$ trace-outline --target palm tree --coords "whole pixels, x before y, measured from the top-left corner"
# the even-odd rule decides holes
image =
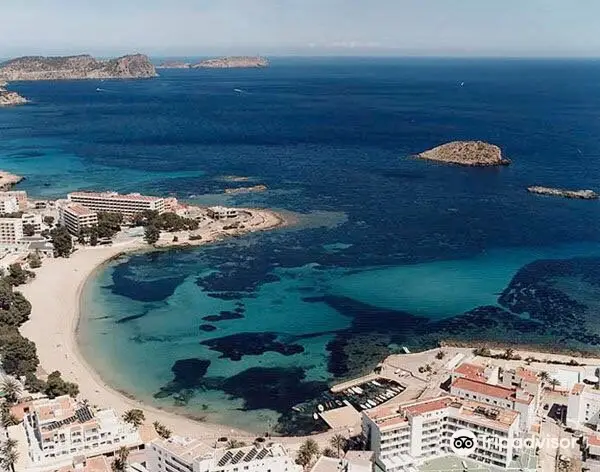
[[[539,373],[539,377],[540,379],[543,383],[547,383],[550,379],[550,375],[549,374],[547,371],[543,371]]]
[[[18,443],[16,440],[8,438],[3,444],[1,450],[1,455],[0,462],[4,467],[4,468],[9,470],[15,472],[15,465],[19,458],[19,454],[16,448]]]
[[[5,377],[0,385],[0,389],[4,392],[6,401],[11,404],[16,403],[23,390],[21,383],[17,380],[10,377]]]
[[[137,429],[145,420],[145,416],[142,410],[138,409],[132,409],[125,412],[122,417],[124,421],[132,425]]]
[[[117,452],[117,456],[111,465],[112,472],[126,472],[127,468],[127,461],[129,454],[129,449],[123,446]]]
[[[556,387],[561,385],[560,381],[554,378],[551,378],[548,383],[552,386],[552,390],[554,391]]]
[[[340,450],[344,450],[346,446],[347,442],[346,438],[340,434],[336,434],[331,438],[330,442],[331,446],[336,450],[337,450],[337,455],[336,457],[340,458]]]
[[[507,348],[504,353],[504,358],[508,360],[512,359],[514,355],[514,349],[510,348]]]
[[[240,441],[235,439],[230,439],[227,443],[226,445],[226,449],[234,449],[244,447],[247,445],[242,441]]]
[[[308,466],[319,453],[319,448],[317,443],[312,439],[307,439],[300,447],[298,451],[297,456],[296,462],[304,467]]]

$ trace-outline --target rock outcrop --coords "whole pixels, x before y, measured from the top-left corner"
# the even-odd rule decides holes
[[[89,55],[85,55],[58,57],[52,57],[30,56],[13,59],[0,64],[0,79],[11,81],[80,79],[115,79],[148,78],[157,76],[155,68],[147,56],[140,54],[133,54],[109,60],[98,60]]]
[[[15,185],[24,180],[24,177],[4,171],[0,171],[0,190],[9,190]]]
[[[234,56],[230,57],[227,57],[208,59],[192,65],[191,68],[263,68],[269,66],[269,62],[266,58],[258,56]]]
[[[510,160],[503,158],[499,147],[482,141],[454,141],[434,148],[418,155],[419,158],[429,160],[465,166],[497,166],[510,164]]]
[[[238,194],[258,192],[263,192],[267,190],[267,186],[263,184],[248,187],[226,188],[224,192],[227,194]]]
[[[27,103],[27,100],[16,92],[6,90],[7,83],[3,81],[0,81],[0,106],[10,106],[19,105]]]
[[[543,195],[564,197],[565,198],[580,199],[584,199],[589,200],[598,199],[600,196],[599,194],[591,190],[571,190],[558,188],[554,188],[541,186],[532,186],[527,188],[527,191],[531,193]]]

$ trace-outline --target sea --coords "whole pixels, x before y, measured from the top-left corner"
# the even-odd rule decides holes
[[[57,198],[75,190],[111,190],[173,196],[190,203],[251,206],[277,209],[293,224],[277,230],[231,239],[202,247],[132,254],[107,263],[91,277],[84,290],[77,338],[85,358],[111,386],[148,403],[202,420],[258,432],[297,433],[321,428],[310,418],[301,418],[291,407],[312,403],[333,383],[371,371],[388,353],[430,348],[442,342],[493,342],[595,351],[600,348],[600,202],[529,195],[525,188],[531,185],[600,190],[600,61],[585,60],[340,58],[273,58],[270,68],[253,70],[161,70],[158,79],[16,82],[10,87],[32,101],[23,107],[0,109],[0,168],[26,176],[20,187],[36,198]],[[417,160],[415,154],[452,140],[481,140],[497,144],[513,164],[499,168],[467,168]],[[225,195],[225,188],[267,185],[265,192]]]

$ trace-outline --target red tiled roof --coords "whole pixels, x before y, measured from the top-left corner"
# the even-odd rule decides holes
[[[468,363],[463,363],[454,369],[454,373],[459,374],[467,378],[475,380],[485,380],[485,368],[479,365]]]
[[[514,397],[515,390],[495,385],[492,385],[464,378],[458,378],[452,383],[451,388],[455,388],[475,392],[488,396],[508,400],[512,400]]]
[[[540,379],[538,377],[536,373],[528,369],[521,367],[520,367],[516,369],[516,373],[519,377],[528,382],[535,383],[540,383]]]
[[[588,438],[588,444],[592,446],[600,446],[600,437],[595,435],[590,435]]]
[[[75,203],[74,203],[67,206],[66,209],[67,210],[73,214],[77,215],[78,216],[83,216],[94,215],[97,213],[93,211],[82,205]]]

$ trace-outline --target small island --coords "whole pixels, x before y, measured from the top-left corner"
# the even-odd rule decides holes
[[[485,167],[490,166],[502,166],[509,165],[511,161],[503,157],[499,147],[482,141],[454,141],[436,147],[430,150],[418,154],[418,158],[440,162],[465,166]]]
[[[89,55],[84,55],[56,57],[29,56],[12,59],[0,64],[0,80],[17,81],[60,80],[91,79],[118,79],[149,78],[157,76],[156,70],[147,56],[140,54],[132,54],[109,60],[102,60],[96,59]]]
[[[24,104],[28,102],[26,99],[17,93],[6,89],[7,83],[0,80],[0,106],[11,106]]]
[[[577,199],[594,200],[599,198],[600,196],[599,194],[589,189],[585,190],[571,190],[559,188],[546,187],[542,186],[532,186],[527,188],[527,192],[542,195],[563,197],[566,198]]]
[[[234,68],[264,68],[269,66],[269,62],[266,58],[259,56],[232,56],[230,57],[224,57],[204,60],[191,66],[191,68],[211,68],[215,69]]]

